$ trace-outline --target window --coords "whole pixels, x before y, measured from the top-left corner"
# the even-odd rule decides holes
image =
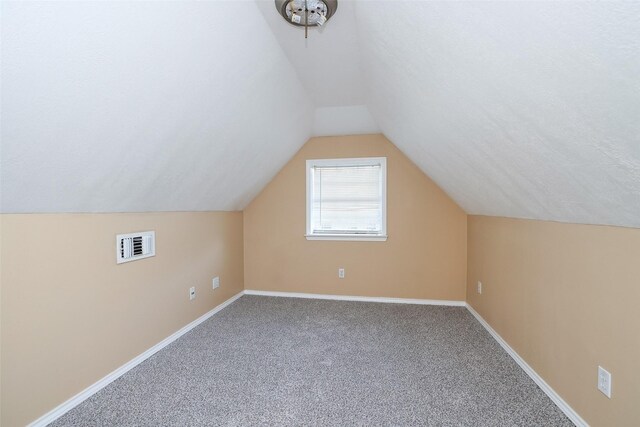
[[[306,237],[310,240],[386,240],[386,158],[375,158],[330,159],[314,160],[307,160],[307,228]]]

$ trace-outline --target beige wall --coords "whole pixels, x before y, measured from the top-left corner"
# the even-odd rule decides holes
[[[1,361],[2,389],[2,426],[18,426],[34,420],[243,289],[243,260],[242,213],[207,212],[199,213],[2,215],[2,292],[1,301],[2,349]],[[115,265],[115,234],[147,230],[156,230],[156,257]],[[214,292],[210,283],[215,274],[221,277],[221,287]],[[187,292],[190,286],[197,286],[197,298],[190,303]]]
[[[592,426],[640,426],[640,229],[569,224],[490,217],[468,216],[468,301],[537,373]],[[612,400],[601,394],[596,388],[598,364],[612,373]],[[476,294],[476,284],[479,279],[483,284],[483,294]]]
[[[244,211],[245,289],[369,296],[457,300],[465,300],[466,250],[466,214],[441,190],[393,145],[382,135],[312,138],[291,160]],[[306,184],[305,161],[309,159],[357,157],[370,157],[387,156],[388,241],[384,242],[308,241],[304,238],[306,223]],[[338,279],[337,271],[340,266],[346,269],[346,279]]]

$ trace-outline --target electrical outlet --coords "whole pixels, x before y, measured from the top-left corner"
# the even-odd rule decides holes
[[[339,268],[338,271],[338,276],[340,279],[344,279],[345,277],[345,269],[343,268]]]
[[[599,365],[598,370],[598,389],[609,398],[611,398],[611,374]]]
[[[482,282],[478,281],[477,284],[477,292],[478,294],[482,294]]]
[[[214,290],[220,287],[220,278],[217,276],[213,278],[212,283],[212,287]]]
[[[191,300],[195,299],[196,295],[196,289],[195,287],[191,287],[189,290],[189,299]]]

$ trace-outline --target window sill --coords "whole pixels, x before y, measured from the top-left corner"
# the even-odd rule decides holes
[[[336,235],[328,234],[321,235],[305,235],[307,240],[318,240],[341,241],[387,241],[387,235],[354,235],[334,234]]]

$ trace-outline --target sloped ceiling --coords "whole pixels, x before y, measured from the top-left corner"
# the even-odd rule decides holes
[[[469,213],[640,227],[640,2],[499,2],[339,1],[338,11],[323,30],[313,30],[306,41],[300,29],[287,25],[277,14],[272,1],[2,3],[2,209],[8,212],[207,210],[241,209],[312,134],[351,133],[381,130]]]
[[[314,110],[295,72],[254,2],[87,2],[2,2],[2,203],[4,212],[84,212],[227,210],[242,209],[310,136]]]
[[[356,10],[359,5],[356,1],[339,1],[338,6],[339,12],[334,15],[327,26],[309,29],[309,38],[304,39],[304,33],[301,28],[287,24],[275,9],[273,0],[257,0],[257,4],[271,30],[276,37],[287,57],[293,66],[305,90],[305,94],[316,107],[312,136],[319,136],[370,133],[379,133],[380,131],[366,104],[367,97],[360,59],[360,43],[355,25],[357,18]]]
[[[640,226],[640,2],[385,2],[358,3],[358,24],[370,109],[383,132],[469,213],[586,223]]]

